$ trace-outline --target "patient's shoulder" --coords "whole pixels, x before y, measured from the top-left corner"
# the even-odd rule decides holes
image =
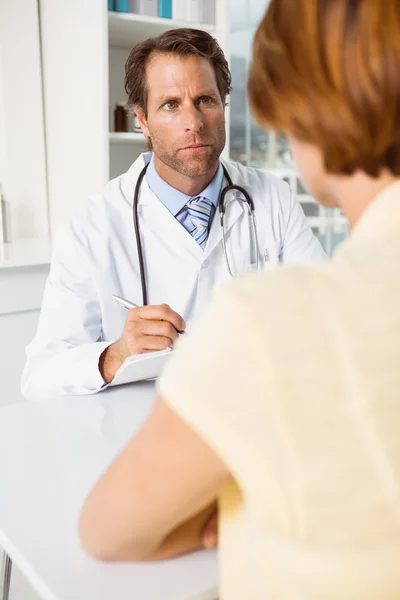
[[[234,280],[225,286],[224,293],[231,297],[234,301],[243,307],[247,306],[249,310],[265,315],[266,311],[270,311],[275,315],[284,314],[287,318],[289,312],[292,317],[298,316],[300,309],[308,313],[325,299],[330,298],[337,293],[339,286],[336,270],[332,263],[325,263],[306,266],[302,265],[291,265],[283,266],[272,272],[260,273]]]

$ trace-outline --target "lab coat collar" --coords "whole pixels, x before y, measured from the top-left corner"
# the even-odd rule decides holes
[[[179,246],[187,257],[191,257],[197,266],[202,260],[204,251],[190,234],[172,214],[164,204],[160,202],[144,181],[143,182],[138,209],[140,223],[140,227],[146,229],[150,233],[160,239],[164,239],[166,244]]]
[[[247,209],[243,205],[243,199],[242,201],[240,191],[234,190],[227,194],[225,198],[226,211],[225,222],[225,236],[227,236],[230,230]],[[219,207],[217,207],[205,249],[205,255],[209,256],[222,241],[221,232]],[[220,159],[230,175],[233,184],[246,188],[245,183],[238,170],[235,164],[223,159]],[[224,176],[220,187],[223,189],[228,183]]]
[[[196,264],[200,263],[204,254],[203,250],[189,233],[177,220],[158,198],[154,194],[147,184],[146,177],[143,178],[138,203],[138,212],[141,219],[140,226],[145,228],[155,236],[176,242],[181,247],[186,250],[186,256],[190,256],[194,260]],[[146,164],[150,162],[152,154],[151,151],[140,155],[127,172],[127,180],[131,189],[130,197],[130,201],[133,205],[133,199],[135,187],[140,173]]]
[[[126,186],[124,186],[124,191],[130,204],[133,205],[133,199],[137,181],[140,174],[145,165],[149,163],[151,159],[152,153],[150,152],[146,152],[139,155],[139,156],[131,166],[128,170],[125,175]],[[146,203],[147,194],[139,193],[139,204]],[[147,184],[146,178],[144,178],[142,182],[141,191],[147,189],[150,191]]]
[[[241,216],[242,216],[245,210],[242,205],[241,196],[239,192],[235,190],[226,195],[226,203],[225,224],[224,228],[225,232],[225,237],[227,237],[230,230]],[[222,241],[219,209],[217,208],[216,213],[213,220],[204,252],[205,256],[209,256]],[[225,186],[227,183],[225,182],[221,185]]]

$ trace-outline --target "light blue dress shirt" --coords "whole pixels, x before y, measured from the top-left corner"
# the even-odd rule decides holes
[[[187,209],[186,204],[193,198],[201,197],[206,198],[213,203],[214,208],[210,216],[210,226],[216,209],[224,175],[221,163],[215,176],[204,190],[195,196],[189,196],[177,190],[164,181],[157,172],[154,163],[154,155],[152,155],[146,174],[148,186],[155,195],[186,230],[190,233],[193,228],[192,221]]]

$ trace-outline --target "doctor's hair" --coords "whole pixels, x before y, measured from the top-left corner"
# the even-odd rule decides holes
[[[400,0],[271,0],[269,7],[256,32],[253,47],[253,57],[248,80],[248,92],[253,111],[260,124],[282,131],[299,140],[316,146],[322,153],[327,172],[348,175],[360,170],[373,177],[378,177],[382,169],[387,169],[395,175],[400,175]]]
[[[133,47],[126,62],[125,69],[125,90],[128,95],[127,106],[130,112],[134,112],[134,106],[139,107],[147,118],[147,106],[148,92],[146,84],[146,67],[151,56],[155,54],[169,54],[182,57],[191,56],[197,56],[209,60],[214,70],[218,88],[221,98],[224,104],[231,90],[231,76],[228,64],[223,52],[218,43],[210,34],[204,31],[190,28],[180,28],[167,31],[156,38],[149,38]]]

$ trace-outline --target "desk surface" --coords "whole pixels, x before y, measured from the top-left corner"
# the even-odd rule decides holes
[[[162,563],[140,564],[111,564],[99,563],[86,557],[80,547],[77,532],[77,520],[84,497],[102,472],[118,451],[138,428],[150,410],[154,394],[154,384],[142,383],[104,391],[94,396],[78,397],[67,397],[41,403],[23,403],[0,409],[0,545],[10,556],[44,600],[191,600],[215,598],[217,582],[217,560],[215,551],[203,551]]]

